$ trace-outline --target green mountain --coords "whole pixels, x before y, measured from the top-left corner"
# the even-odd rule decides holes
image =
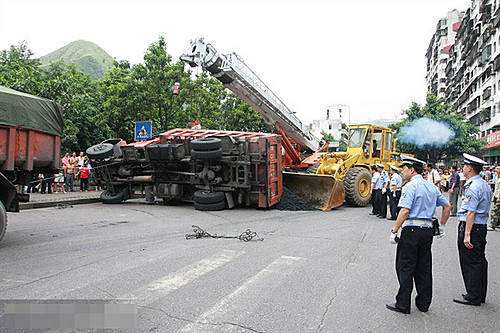
[[[97,79],[102,78],[103,74],[110,68],[112,68],[113,58],[100,47],[94,43],[87,41],[79,40],[70,43],[67,45],[40,58],[42,66],[47,66],[53,63],[61,60],[68,64],[74,64],[82,71],[92,76],[92,78]]]

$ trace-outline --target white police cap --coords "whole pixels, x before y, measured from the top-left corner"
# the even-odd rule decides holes
[[[398,172],[399,170],[399,168],[397,166],[393,165],[391,165],[390,168],[395,171]]]
[[[384,165],[380,163],[378,163],[375,165],[379,168],[380,168],[384,169]]]
[[[488,164],[487,162],[479,158],[469,154],[463,152],[464,164],[472,165],[476,165],[481,166]]]
[[[426,164],[425,162],[420,160],[413,157],[408,156],[404,155],[401,155],[401,157],[403,165],[405,165],[409,167],[419,167],[423,169],[424,168]]]

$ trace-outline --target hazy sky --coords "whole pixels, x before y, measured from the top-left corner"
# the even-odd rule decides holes
[[[0,50],[25,40],[38,58],[72,41],[81,39],[95,42],[117,60],[125,59],[135,63],[141,62],[145,49],[161,35],[167,37],[167,51],[177,59],[195,37],[203,37],[222,53],[236,52],[304,122],[324,118],[328,104],[350,104],[352,122],[364,122],[379,118],[394,118],[413,101],[422,102],[425,97],[425,52],[438,20],[452,9],[467,10],[471,0],[304,0],[284,1],[274,0],[193,1],[187,0],[165,1],[92,1],[48,1],[0,0]]]

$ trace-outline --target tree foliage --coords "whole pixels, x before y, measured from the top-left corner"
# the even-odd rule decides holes
[[[217,80],[208,76],[204,71],[195,77],[180,60],[175,62],[167,52],[167,41],[161,36],[157,41],[151,44],[146,50],[143,63],[132,65],[127,60],[115,61],[112,68],[106,72],[100,80],[94,80],[88,75],[78,70],[75,65],[69,65],[59,62],[43,68],[25,42],[0,52],[0,85],[53,100],[62,106],[65,126],[62,141],[62,151],[82,151],[94,144],[111,137],[118,137],[129,141],[133,140],[135,121],[153,121],[153,133],[158,134],[166,128],[186,127],[188,123],[198,120],[204,128],[264,132],[268,132],[272,130],[263,120],[261,116],[227,89]],[[180,91],[178,95],[173,94],[174,82],[180,82]]]
[[[428,146],[420,148],[415,145],[398,142],[398,148],[403,152],[410,153],[425,161],[436,162],[440,160],[460,157],[463,152],[475,154],[485,145],[485,142],[475,137],[479,130],[477,126],[467,122],[465,118],[460,114],[456,113],[452,105],[445,103],[442,99],[438,99],[434,94],[428,94],[426,98],[426,104],[423,106],[415,102],[412,103],[409,108],[402,112],[406,118],[402,121],[390,126],[396,133],[396,137],[400,136],[402,129],[416,119],[425,117],[442,122],[446,123],[455,134],[454,138],[440,147]]]

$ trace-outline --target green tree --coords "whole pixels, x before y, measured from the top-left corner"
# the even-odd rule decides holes
[[[33,53],[27,46],[26,42],[22,42],[17,46],[12,45],[9,49],[0,51],[0,85],[6,86],[13,89],[31,94],[37,94],[40,92],[41,72],[39,68],[40,62],[36,59],[32,59]]]
[[[425,117],[442,122],[446,123],[455,134],[454,138],[447,143],[439,147],[427,146],[420,148],[413,144],[398,142],[398,147],[401,151],[413,154],[417,157],[425,161],[435,162],[445,159],[458,158],[463,152],[472,153],[477,153],[485,144],[485,142],[476,138],[479,129],[475,125],[468,123],[462,115],[456,113],[452,105],[446,103],[432,94],[428,94],[426,98],[426,104],[423,106],[413,101],[411,106],[401,113],[407,117],[402,121],[390,126],[396,133],[396,137],[400,136],[402,128],[419,118]]]

